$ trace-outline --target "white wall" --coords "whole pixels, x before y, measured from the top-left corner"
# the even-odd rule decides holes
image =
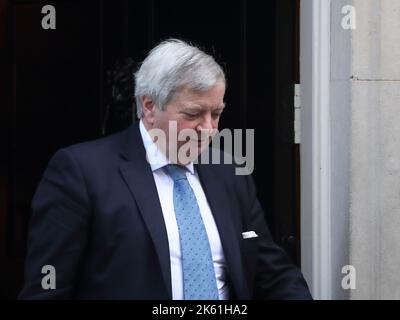
[[[316,299],[400,299],[400,148],[400,0],[301,0],[301,42],[302,130],[301,152],[302,206],[302,268]],[[356,290],[344,290],[341,286],[341,267],[349,264],[356,268]],[[353,5],[356,10],[356,30],[343,30],[341,23],[343,16],[341,10],[344,5]],[[326,20],[330,20],[328,33],[326,29]],[[323,16],[328,10],[329,5],[329,17]],[[325,52],[329,47],[329,55]]]
[[[353,0],[357,11],[357,28],[352,34],[352,44],[351,67],[352,71],[351,92],[351,135],[350,224],[350,259],[357,271],[357,289],[351,291],[351,299],[400,299],[400,129],[400,0]]]

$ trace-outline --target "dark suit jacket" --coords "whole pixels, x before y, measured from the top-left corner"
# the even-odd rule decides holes
[[[156,187],[150,166],[145,159],[145,151],[137,122],[125,130],[105,138],[68,147],[60,150],[52,157],[35,194],[32,204],[33,212],[30,222],[25,272],[25,284],[19,297],[23,299],[172,299],[169,250],[166,229]],[[226,260],[231,298],[242,299],[262,298],[283,299],[305,299],[312,298],[300,271],[290,263],[285,253],[272,242],[251,176],[236,176],[233,165],[215,165],[197,164],[196,168],[218,228]],[[56,270],[56,289],[44,290],[40,284],[44,276],[41,272],[43,265],[53,265]],[[260,237],[243,240],[241,233],[254,230]]]

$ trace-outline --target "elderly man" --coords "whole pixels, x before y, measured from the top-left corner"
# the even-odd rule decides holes
[[[24,286],[19,298],[38,299],[226,299],[310,299],[311,295],[300,271],[290,263],[284,252],[273,243],[250,175],[236,175],[234,164],[193,164],[195,158],[208,146],[224,108],[225,77],[223,71],[213,58],[196,47],[179,40],[171,39],[160,44],[151,51],[135,75],[135,93],[139,122],[132,124],[127,130],[95,141],[83,143],[59,150],[52,158],[39,185],[32,204],[33,212],[30,224]],[[188,132],[185,139],[175,139],[184,131]],[[189,144],[188,152],[178,152]]]

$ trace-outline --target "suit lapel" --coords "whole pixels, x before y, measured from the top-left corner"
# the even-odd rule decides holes
[[[170,299],[172,299],[171,274],[170,265],[170,256],[166,229],[162,211],[152,171],[150,166],[146,160],[146,154],[140,134],[138,123],[134,123],[127,131],[127,135],[126,140],[122,147],[122,155],[127,161],[120,165],[120,170],[121,174],[132,194],[139,208],[140,213],[153,241],[154,245],[160,264],[161,270]]]
[[[240,251],[239,236],[235,230],[232,219],[231,212],[229,205],[231,201],[225,191],[225,188],[216,174],[212,171],[212,165],[200,164],[196,166],[203,189],[205,193],[217,226],[223,248],[228,269],[237,299],[249,299],[250,297],[249,291],[246,283]]]

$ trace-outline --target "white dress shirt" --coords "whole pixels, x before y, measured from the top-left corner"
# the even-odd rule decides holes
[[[181,300],[184,298],[183,287],[183,276],[179,232],[176,220],[173,202],[173,179],[167,175],[162,168],[171,162],[166,157],[164,153],[160,151],[152,140],[141,119],[139,125],[142,138],[149,162],[152,170],[160,201],[168,238],[170,255],[172,294],[173,300]],[[220,301],[221,300],[229,299],[226,278],[226,264],[221,242],[216,224],[207,200],[192,162],[185,166],[188,170],[186,174],[189,183],[194,191],[209,240]]]

